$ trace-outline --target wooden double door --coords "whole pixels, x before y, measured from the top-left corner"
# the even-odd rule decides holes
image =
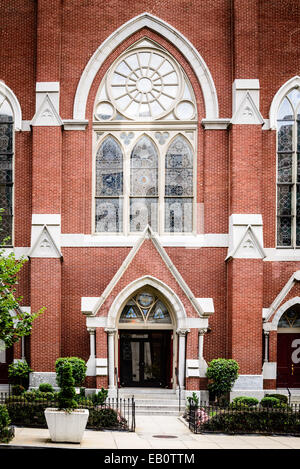
[[[285,387],[296,388],[300,388],[300,333],[279,333],[277,336],[277,387],[280,388]]]
[[[172,365],[172,331],[119,331],[119,357],[120,385],[126,387],[158,387],[167,388],[171,387]]]

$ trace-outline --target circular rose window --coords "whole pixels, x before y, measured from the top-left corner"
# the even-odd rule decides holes
[[[108,89],[111,100],[120,113],[131,119],[147,120],[159,118],[169,113],[173,109],[179,98],[181,93],[181,74],[179,68],[171,58],[152,50],[139,50],[128,54],[115,64],[111,71]]]

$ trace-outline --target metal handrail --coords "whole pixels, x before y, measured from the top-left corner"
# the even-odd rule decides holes
[[[287,388],[287,389],[289,397],[288,400],[290,406],[291,403],[291,393],[288,387]]]

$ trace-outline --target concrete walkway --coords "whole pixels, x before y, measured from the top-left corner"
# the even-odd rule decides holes
[[[204,449],[300,449],[300,437],[280,436],[240,435],[208,434],[196,435],[190,432],[186,425],[180,418],[173,416],[136,416],[136,433],[108,431],[98,431],[86,430],[81,444],[52,443],[47,429],[15,428],[15,437],[8,446],[56,448],[89,449],[116,449],[114,450],[146,449],[155,450],[164,449],[174,450],[179,449],[183,450]]]

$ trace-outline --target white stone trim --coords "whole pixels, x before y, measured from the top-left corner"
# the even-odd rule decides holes
[[[261,214],[232,214],[229,218],[229,244],[228,253],[226,260],[233,258],[250,258],[254,259],[259,258],[263,259],[266,256],[263,245],[263,223]]]
[[[232,391],[237,391],[244,390],[242,391],[254,390],[252,391],[259,390],[263,390],[263,376],[262,374],[256,375],[241,375],[243,374],[239,375],[233,386]]]
[[[279,108],[282,101],[286,95],[291,89],[300,87],[300,75],[299,77],[298,75],[293,77],[284,83],[279,89],[276,93],[272,101],[270,108],[269,115],[270,129],[272,130],[276,130],[277,128],[277,117]]]
[[[62,126],[62,121],[59,115],[57,108],[57,97],[55,100],[48,92],[45,96],[43,92],[41,97],[37,98],[37,110],[31,122],[31,126]]]
[[[227,130],[231,122],[231,119],[229,118],[221,118],[217,119],[202,119],[201,123],[205,130]]]
[[[76,131],[81,130],[79,131],[85,130],[88,124],[88,120],[82,120],[68,119],[64,119],[63,122],[63,126],[64,130],[71,131]]]
[[[271,324],[272,330],[277,330],[278,328],[278,324],[281,317],[287,309],[296,304],[300,304],[300,297],[294,297],[283,304],[276,312],[274,316]]]
[[[10,105],[12,109],[14,117],[14,130],[17,131],[21,131],[22,129],[22,113],[20,104],[16,96],[13,92],[4,82],[0,80],[0,94],[1,94],[6,97],[6,98]]]
[[[235,111],[231,120],[231,124],[248,125],[264,125],[264,120],[249,91],[247,91],[244,97],[236,111]]]
[[[132,247],[137,243],[140,238],[140,235],[118,235],[96,234],[92,235],[63,233],[61,236],[61,247]],[[183,247],[187,248],[208,247],[215,247],[228,248],[228,234],[212,234],[184,235],[157,235],[157,238],[163,247]]]
[[[270,319],[273,314],[293,287],[295,283],[295,282],[300,281],[300,270],[294,272],[290,278],[284,286],[280,292],[274,300],[271,305],[268,309],[268,312],[265,319],[266,323]],[[280,309],[277,312],[275,316],[272,321],[273,326],[276,326],[276,330],[277,329],[277,325],[280,318],[283,313],[289,306],[285,308],[284,309],[284,305],[282,305]],[[291,305],[296,303],[300,301],[294,301],[296,302],[291,304]],[[289,303],[288,301],[285,305]],[[281,314],[279,312],[282,310]],[[293,298],[292,300],[289,301],[293,301]]]
[[[99,376],[107,376],[108,374],[108,362],[107,358],[96,358],[95,363],[96,361],[96,375]]]
[[[277,362],[265,362],[263,365],[263,378],[266,379],[276,379],[277,377]]]
[[[145,27],[153,30],[161,35],[175,45],[186,58],[195,72],[201,86],[205,103],[206,118],[213,119],[218,118],[219,110],[216,89],[210,72],[205,62],[198,52],[187,38],[186,38],[172,26],[149,13],[145,12],[128,21],[112,33],[98,48],[94,53],[87,64],[82,74],[76,91],[73,110],[73,119],[78,120],[84,120],[87,101],[90,89],[95,77],[103,63],[112,52],[115,49],[125,40],[137,31]]]
[[[232,117],[236,113],[241,104],[244,100],[247,94],[250,95],[255,106],[259,111],[259,96],[260,84],[258,79],[235,79],[232,85]]]
[[[41,230],[39,235],[36,239],[31,248],[28,254],[29,257],[36,258],[61,258],[62,254],[59,247],[54,239],[51,234],[49,229],[48,229],[47,225],[44,225]]]
[[[283,261],[286,262],[293,262],[300,261],[300,249],[296,249],[290,248],[292,249],[278,248],[264,248],[266,255],[264,261],[277,262]]]
[[[81,300],[81,312],[86,315],[91,315],[100,299],[100,297],[82,297]]]

